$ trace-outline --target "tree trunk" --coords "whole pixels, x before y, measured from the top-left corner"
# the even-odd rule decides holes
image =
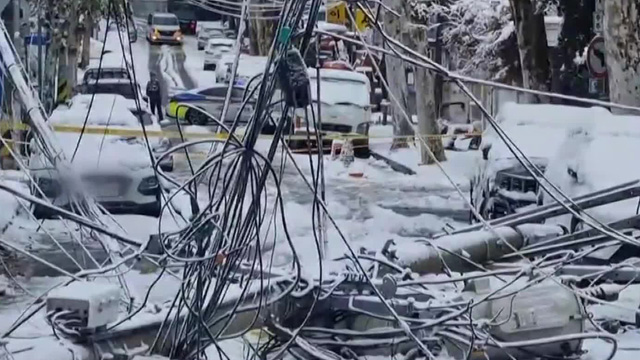
[[[548,54],[548,49],[544,19],[544,13],[536,9],[536,0],[510,0],[510,2],[516,30],[522,70],[523,86],[528,89],[544,91],[550,91],[551,72]],[[542,102],[546,103],[550,100],[545,97],[536,96],[531,99],[536,102]]]
[[[67,31],[68,35],[66,38],[66,47],[63,52],[59,67],[58,102],[63,102],[69,99],[72,95],[73,87],[76,83],[78,67],[78,44],[77,40],[78,14],[78,4],[74,1],[72,1],[69,10],[69,19]]]
[[[83,34],[82,45],[82,51],[81,58],[80,67],[84,69],[89,65],[90,57],[91,41],[91,37],[93,30],[93,20],[91,15],[87,14],[84,19],[84,23],[85,29]]]
[[[605,5],[604,33],[606,50],[606,61],[609,79],[610,98],[612,102],[633,106],[640,106],[640,26],[639,22],[640,0],[606,0]],[[612,109],[618,113],[625,113],[625,111]]]
[[[431,72],[424,68],[414,67],[414,73],[416,96],[416,106],[418,121],[418,131],[423,140],[418,139],[421,150],[421,163],[425,165],[437,162],[447,161],[441,137],[431,136],[439,134],[439,129],[437,123],[437,116],[435,94],[435,75]],[[427,28],[424,26],[412,26],[410,33],[411,42],[409,46],[424,55],[428,55],[428,45]]]
[[[408,122],[403,113],[408,107],[408,91],[406,79],[405,66],[402,60],[390,56],[386,58],[386,75],[389,87],[389,100],[390,104],[389,109],[392,117],[394,130],[394,138],[392,144],[392,149],[408,147],[408,139],[415,134],[412,124]],[[389,11],[385,11],[383,17],[384,27],[389,36],[396,39],[401,39],[404,28],[404,23],[409,22],[401,2],[405,0],[387,0],[385,3],[394,11],[403,15],[399,18]]]
[[[277,25],[277,21],[268,19],[254,19],[249,22],[250,47],[251,49],[252,55],[263,56],[267,55],[273,42]],[[273,11],[266,10],[260,13],[262,17],[274,16],[278,14]]]

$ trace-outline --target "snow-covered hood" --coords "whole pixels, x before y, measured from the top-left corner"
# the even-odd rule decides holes
[[[138,139],[132,139],[126,140],[122,137],[109,135],[105,136],[94,134],[84,134],[81,140],[73,162],[72,167],[81,174],[108,173],[117,173],[135,171],[150,168],[152,164],[146,146]],[[55,132],[56,138],[68,160],[71,160],[80,134]],[[47,161],[42,155],[36,154],[32,157],[31,168],[41,168],[47,166]]]

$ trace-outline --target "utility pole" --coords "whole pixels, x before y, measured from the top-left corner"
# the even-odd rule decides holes
[[[37,64],[38,76],[37,78],[38,82],[38,90],[40,101],[44,104],[43,97],[44,93],[43,86],[44,88],[43,73],[43,63],[44,59],[43,52],[43,36],[42,25],[43,19],[41,10],[39,10],[38,17],[37,22],[38,20],[38,66]]]

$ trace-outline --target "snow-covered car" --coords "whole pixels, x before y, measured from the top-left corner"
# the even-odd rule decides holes
[[[171,13],[154,13],[148,15],[147,24],[148,22],[147,40],[152,44],[158,44],[163,43],[180,45],[183,41],[183,35],[180,28],[180,23],[176,15]]]
[[[371,119],[370,88],[369,80],[366,75],[357,72],[332,69],[320,69],[320,91],[321,131],[326,134],[340,134],[346,136],[353,136],[354,154],[359,157],[368,157],[369,153],[368,142],[368,136]],[[296,109],[294,121],[294,133],[299,134],[306,133],[307,127],[304,109]],[[317,69],[309,69],[308,72],[310,80],[311,96],[314,103],[314,112],[317,113],[318,100],[317,89]],[[310,123],[308,128],[313,128]]]
[[[235,44],[235,40],[228,39],[224,38],[213,38],[208,40],[205,52],[203,70],[211,70],[215,71],[218,61],[226,54],[231,53],[233,48]]]
[[[572,198],[609,188],[640,179],[640,168],[629,158],[640,152],[640,117],[612,115],[601,109],[601,116],[577,124],[565,133],[564,139],[547,166],[545,176],[565,194]],[[608,223],[637,215],[638,198],[633,198],[585,210],[601,222]],[[564,225],[573,232],[581,227],[581,222],[569,215],[547,220],[548,223],[558,223]],[[556,203],[549,194],[541,192],[542,203]]]
[[[124,135],[110,134],[107,130],[127,130],[139,125],[138,120],[127,108],[110,103],[102,102],[93,105],[90,111],[87,104],[79,101],[66,105],[61,105],[53,111],[48,121],[54,128],[57,141],[68,158],[73,160],[71,164],[81,182],[77,183],[67,178],[68,174],[51,171],[49,161],[33,142],[29,162],[31,173],[45,197],[52,201],[54,205],[72,210],[71,200],[80,187],[95,198],[106,210],[112,213],[140,214],[159,217],[161,206],[161,189],[145,144],[139,138]],[[49,218],[56,215],[37,205],[33,210],[37,218]],[[83,126],[86,118],[87,124],[84,134],[76,130]],[[36,196],[43,197],[34,187],[31,192]]]
[[[538,182],[525,169],[490,125],[482,134],[481,155],[473,171],[471,183],[471,201],[475,209],[486,219],[493,219],[514,213],[526,207],[534,206],[539,203],[538,192],[539,194]],[[499,111],[496,120],[503,131],[517,146],[541,171],[545,170],[549,160],[555,154],[562,143],[568,129],[593,119],[609,116],[609,112],[602,108],[588,108],[558,105],[526,104],[506,103]]]
[[[135,100],[127,99],[120,95],[116,94],[96,94],[94,98],[92,108],[96,103],[107,104],[111,104],[115,107],[128,109],[138,120],[138,124],[130,129],[140,134],[137,138],[143,139],[142,130],[142,124],[144,128],[148,133],[149,143],[156,158],[168,150],[171,146],[170,140],[161,135],[162,129],[156,117],[144,108],[138,109]],[[80,94],[73,97],[68,104],[72,107],[81,105],[88,108],[91,103],[92,95],[88,94]],[[174,164],[173,154],[164,158],[160,164],[160,168],[164,171],[169,172],[173,170]]]
[[[167,116],[181,120],[185,120],[189,123],[199,125],[205,125],[209,124],[209,119],[200,112],[191,110],[185,106],[181,106],[178,104],[190,104],[206,111],[219,119],[221,117],[228,88],[228,84],[221,84],[210,87],[193,89],[175,95],[170,98],[167,108]],[[239,122],[245,124],[250,118],[253,111],[253,104],[249,100],[243,109],[242,107],[243,99],[245,92],[245,87],[241,86],[234,86],[232,90],[231,99],[227,113],[224,120],[225,123],[232,123],[242,108],[239,120]]]
[[[267,57],[252,56],[245,54],[240,54],[237,70],[236,79],[240,83],[248,80],[264,71],[268,60]],[[235,58],[235,54],[226,54],[220,58],[216,66],[216,83],[229,83],[231,76],[231,72]]]
[[[196,37],[197,37],[197,46],[198,50],[204,50],[207,44],[210,39],[226,39],[223,26],[219,23],[212,23],[214,24],[207,23],[209,24],[204,24],[198,29]]]

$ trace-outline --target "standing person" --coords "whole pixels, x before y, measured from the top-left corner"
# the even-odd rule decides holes
[[[149,99],[152,113],[158,117],[161,122],[163,120],[162,107],[161,85],[155,73],[156,72],[150,72],[151,77],[146,87],[146,94]]]

